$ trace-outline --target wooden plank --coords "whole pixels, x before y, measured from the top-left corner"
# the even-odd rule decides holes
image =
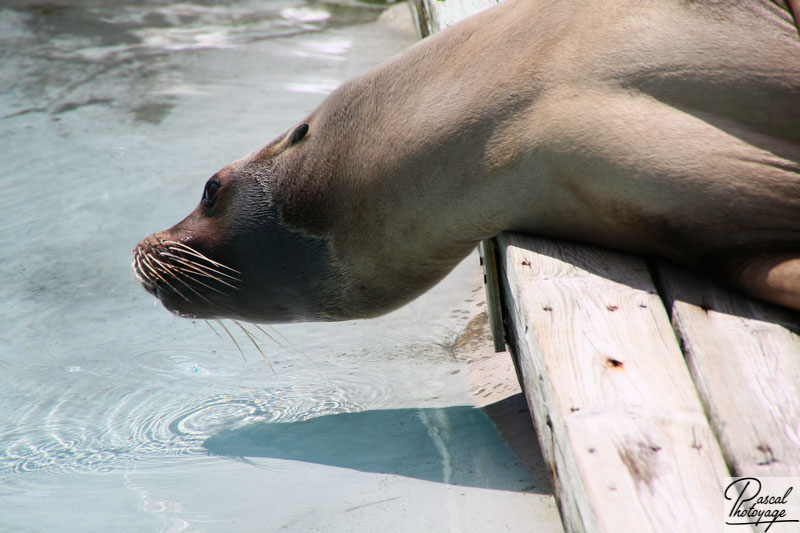
[[[723,290],[710,282],[682,268],[661,261],[657,270],[664,294],[671,306],[672,322],[682,342],[687,362],[731,471],[738,476],[800,476],[800,335],[800,314],[766,304]]]
[[[416,27],[421,38],[428,36],[482,10],[497,4],[499,0],[465,0],[453,1],[431,0],[409,0]]]
[[[632,526],[641,531],[714,531],[722,528],[721,494],[724,478],[729,474],[698,397],[666,313],[643,259],[587,246],[504,233],[498,237],[499,259],[513,337],[524,379],[524,387],[546,458],[552,469],[563,522],[569,531],[628,531]]]
[[[505,329],[503,321],[503,316],[496,256],[496,244],[495,239],[489,239],[482,241],[479,246],[480,259],[484,274],[484,282],[487,305],[487,311],[495,352],[502,352],[506,351]]]

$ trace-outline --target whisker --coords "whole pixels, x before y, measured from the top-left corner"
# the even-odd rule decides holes
[[[159,280],[170,288],[174,292],[183,298],[187,302],[191,303],[191,300],[188,298],[161,275],[161,274],[150,262],[151,256],[145,256],[144,264],[150,272],[154,274]]]
[[[161,283],[169,288],[187,302],[191,303],[190,298],[176,285],[181,285],[208,304],[213,303],[195,288],[198,286],[225,295],[223,291],[201,280],[206,277],[232,289],[239,290],[236,286],[222,278],[238,281],[236,278],[216,267],[232,269],[208,259],[185,245],[156,238],[161,248],[155,248],[150,252],[145,253],[141,249],[137,249],[132,260],[133,271],[140,282],[157,284]],[[214,265],[213,267],[189,259],[182,254],[190,254]],[[165,248],[165,242],[179,245],[170,248],[174,253]]]
[[[235,273],[239,274],[239,271],[211,259],[185,244],[175,241],[167,240],[169,241],[164,241],[166,244],[175,246],[186,252],[212,264],[218,267],[224,268]]]
[[[161,270],[165,274],[174,276],[175,273],[172,266],[160,260],[155,256],[149,253],[147,257],[148,262],[154,262]]]
[[[218,338],[222,339],[221,335],[217,332],[215,328],[212,326],[210,321],[208,320],[203,321],[209,326]]]
[[[304,356],[307,360],[311,361],[311,358],[301,350],[288,338],[284,335],[274,326],[268,325],[267,327],[273,331],[289,344],[293,348],[299,353]]]
[[[158,271],[155,266],[152,265],[150,261],[148,261],[148,258],[144,258],[143,263],[143,265],[144,269],[149,270],[151,274],[155,275],[155,277],[163,281],[164,281],[163,277],[161,275]],[[147,273],[148,277],[151,275]]]
[[[274,327],[270,325],[266,326],[275,333],[285,341],[293,348],[295,352],[301,355],[311,362],[312,360],[290,340],[278,330]],[[256,323],[250,323],[255,327],[262,333],[269,338],[288,353],[290,350],[271,335]]]
[[[172,277],[175,279],[187,288],[193,293],[199,297],[205,302],[210,305],[213,305],[210,300],[209,300],[195,289],[179,276]],[[191,277],[185,274],[185,275],[191,279]],[[195,281],[197,280],[192,280]]]
[[[215,276],[201,270],[194,268],[190,265],[185,265],[172,265],[176,270],[178,272],[185,274],[193,273],[194,274],[217,281],[217,282],[235,290],[238,290],[238,288],[230,283]]]
[[[242,330],[259,352],[267,363],[275,376],[277,377],[277,374],[274,369],[271,363],[262,350],[250,332],[244,328],[240,322],[236,320],[232,320]]]
[[[297,348],[295,344],[289,339],[284,335],[276,328],[273,326],[269,325],[266,327],[268,327],[290,345],[295,348]]]
[[[182,284],[187,288],[193,293],[199,297],[204,301],[209,304],[211,304],[211,302],[185,281],[178,273],[173,270],[171,266],[168,266],[154,257],[150,256],[151,259],[163,267],[172,274],[172,279],[176,280]],[[180,294],[173,286],[168,283],[165,279],[161,278],[164,282],[174,290]],[[188,277],[191,279],[193,278],[184,272],[181,275]],[[196,280],[192,280],[196,282]],[[197,282],[201,284],[203,283]],[[189,301],[188,299],[185,300]]]
[[[180,247],[173,245],[169,245],[161,249],[160,252],[173,257],[179,257],[184,260],[191,261],[199,267],[207,269],[216,272],[220,272],[219,268],[223,268],[235,273],[239,273],[238,271],[221,263],[215,261],[200,253],[195,250],[184,245]],[[194,258],[210,263],[210,265],[206,265],[196,262]],[[235,276],[225,273],[222,274],[236,280]],[[193,257],[186,257],[180,254],[186,254]]]
[[[141,254],[137,252],[133,255],[132,262],[131,266],[135,276],[140,283],[144,283],[146,281],[140,273],[142,269],[141,266]]]
[[[184,276],[193,282],[206,288],[219,294],[226,294],[220,290],[205,283],[199,280],[190,273],[185,271],[179,270],[180,274]],[[206,301],[209,303],[211,302]]]
[[[243,351],[233,335],[232,335],[228,329],[221,320],[217,320],[217,322],[223,329],[227,334],[233,342],[242,356],[244,361],[247,362],[247,360]]]
[[[150,273],[155,274],[158,279],[164,279],[161,275],[163,271],[161,267],[153,263],[153,259],[150,254],[142,256],[142,262],[146,268]]]
[[[196,269],[200,273],[206,276],[218,279],[214,274],[228,278],[237,281],[241,281],[241,280],[229,274],[205,265],[197,263],[191,260],[163,249],[160,253],[161,256],[164,256],[179,262],[184,265]]]
[[[284,350],[288,352],[289,351],[284,345],[279,342],[257,324],[255,323],[251,323],[252,327],[253,326],[275,343],[278,346]]]

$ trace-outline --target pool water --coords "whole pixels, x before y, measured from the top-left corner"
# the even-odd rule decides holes
[[[473,408],[462,362],[448,348],[474,315],[477,261],[473,255],[427,295],[388,316],[369,321],[271,326],[185,320],[172,316],[139,287],[130,270],[130,250],[142,237],[177,222],[195,207],[207,176],[298,122],[339,84],[416,41],[405,7],[273,0],[184,1],[6,0],[0,10],[0,181],[2,193],[0,251],[0,531],[534,531],[539,517],[531,505],[543,493],[481,410]]]

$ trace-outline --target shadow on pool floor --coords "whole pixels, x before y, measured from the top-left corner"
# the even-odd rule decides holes
[[[482,409],[465,406],[442,408],[418,408],[378,410],[322,416],[303,421],[288,423],[257,422],[238,429],[224,430],[206,440],[203,445],[209,453],[220,456],[295,460],[368,472],[400,475],[424,480],[464,486],[516,491],[547,493],[550,489],[534,480],[526,468],[517,458]]]

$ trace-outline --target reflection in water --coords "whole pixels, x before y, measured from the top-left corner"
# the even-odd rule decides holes
[[[0,77],[0,92],[10,96],[1,103],[0,116],[11,117],[33,112],[64,113],[84,106],[105,105],[123,105],[141,121],[158,124],[172,108],[174,92],[185,92],[177,75],[181,59],[174,52],[194,50],[235,48],[260,40],[316,33],[328,28],[375,21],[385,6],[350,2],[311,3],[284,1],[238,0],[169,4],[156,0],[129,0],[122,2],[75,0],[56,3],[9,0],[0,7],[0,58],[14,75]],[[331,42],[322,52],[332,57],[339,56],[347,49]],[[327,83],[322,86],[330,90],[337,85]]]
[[[0,480],[21,472],[43,470],[53,473],[76,471],[106,471],[138,461],[166,456],[205,455],[202,443],[220,430],[230,430],[255,422],[268,423],[350,411],[364,408],[347,399],[343,390],[307,385],[254,390],[251,397],[222,394],[200,398],[174,398],[159,385],[128,391],[113,404],[114,390],[105,390],[80,398],[65,398],[55,390],[52,400],[33,407],[11,422],[11,429],[0,436]]]

